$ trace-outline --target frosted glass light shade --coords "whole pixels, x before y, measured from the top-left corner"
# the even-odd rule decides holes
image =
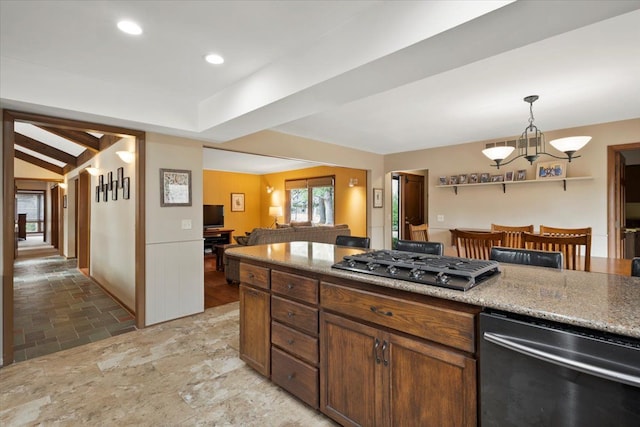
[[[269,216],[275,217],[279,217],[283,215],[282,207],[278,206],[270,206],[269,209]]]
[[[134,158],[134,153],[133,153],[129,151],[117,151],[116,153],[124,163],[129,163],[133,162]]]
[[[497,160],[502,160],[506,158],[514,151],[515,147],[509,146],[496,146],[482,150],[482,152],[485,156],[494,161]]]
[[[572,136],[574,137],[569,137],[557,139],[550,141],[551,145],[558,150],[566,153],[569,152],[574,152],[579,150],[585,146],[591,139],[593,137],[587,136]]]

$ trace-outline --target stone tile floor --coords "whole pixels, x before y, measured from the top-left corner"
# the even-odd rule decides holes
[[[163,323],[60,352],[0,368],[0,426],[154,426],[337,427],[335,423],[301,402],[247,366],[239,357],[239,303],[235,302],[207,310],[203,313]]]
[[[15,361],[23,361],[135,330],[135,320],[133,316],[89,278],[82,274],[76,267],[77,260],[68,260],[60,256],[49,256],[42,258],[17,259],[14,266],[14,343]]]

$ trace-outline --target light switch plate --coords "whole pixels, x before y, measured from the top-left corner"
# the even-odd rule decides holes
[[[187,230],[192,229],[192,221],[189,219],[183,219],[182,222],[182,228],[183,230]]]
[[[440,222],[444,222],[444,215],[437,215],[437,221]]]

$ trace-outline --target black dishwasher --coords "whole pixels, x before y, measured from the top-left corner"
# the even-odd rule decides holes
[[[493,311],[480,314],[480,415],[482,427],[532,426],[569,427],[640,426],[640,340],[583,329],[502,312]]]

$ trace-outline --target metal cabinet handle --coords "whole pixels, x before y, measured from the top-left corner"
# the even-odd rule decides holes
[[[290,381],[294,379],[295,377],[295,372],[290,374],[287,377],[288,380]]]
[[[290,291],[291,290],[294,288],[294,285],[290,283],[287,285],[287,287]]]
[[[370,309],[373,313],[381,314],[387,316],[393,316],[393,313],[390,311],[385,311],[378,308],[374,306],[371,306]]]
[[[380,342],[378,338],[376,338],[374,343],[373,350],[374,356],[376,363],[376,364],[380,364],[381,361],[378,355],[378,348],[380,344]]]
[[[296,314],[293,312],[289,311],[288,313],[287,311],[287,315],[288,317],[292,317]]]
[[[288,339],[287,342],[289,345],[293,345],[294,344],[294,340],[292,339]]]
[[[248,275],[249,279],[254,279],[255,277],[253,273],[249,272]]]
[[[388,344],[386,340],[384,342],[383,340],[382,350],[383,360],[383,364],[384,366],[388,366],[389,362],[387,357],[385,354],[386,348],[387,350]]]

